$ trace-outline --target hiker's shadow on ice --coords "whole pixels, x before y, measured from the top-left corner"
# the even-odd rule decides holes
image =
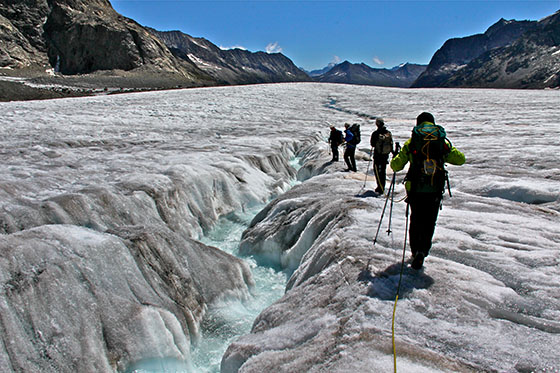
[[[321,174],[326,173],[327,169],[330,169],[332,165],[333,166],[340,162],[338,161],[334,161],[330,160],[332,161],[325,162],[322,164],[317,166],[316,174]],[[336,169],[335,167],[334,169]],[[331,171],[332,173],[332,170]]]
[[[355,195],[357,197],[361,198],[378,197],[381,195],[377,193],[376,192],[371,190],[367,190],[367,191],[362,192]]]
[[[368,286],[367,295],[371,297],[383,300],[391,300],[395,299],[398,285],[401,268],[401,262],[392,265],[382,271],[373,274],[367,269],[362,270],[358,276],[358,280],[369,284]],[[433,285],[434,281],[431,277],[425,274],[422,270],[418,271],[413,269],[405,263],[399,294],[400,299],[405,298],[413,289],[426,289]]]

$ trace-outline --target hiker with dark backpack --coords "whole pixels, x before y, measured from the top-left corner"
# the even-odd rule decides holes
[[[345,123],[345,136],[346,148],[344,154],[344,159],[346,164],[348,168],[346,171],[352,171],[357,172],[355,157],[356,146],[360,141],[360,129],[358,124],[353,124],[351,127],[349,123]]]
[[[370,143],[373,151],[373,162],[377,184],[376,193],[383,194],[385,190],[386,178],[386,167],[388,163],[389,154],[393,151],[393,145],[392,134],[386,127],[383,118],[376,118],[376,122],[377,130],[373,132],[370,139]]]
[[[332,157],[331,162],[336,162],[339,160],[339,156],[338,147],[343,143],[344,139],[342,132],[334,127],[332,124],[330,127],[331,132],[328,140],[330,144],[332,152]]]
[[[428,256],[432,244],[432,240],[439,211],[441,207],[446,181],[448,182],[447,173],[445,169],[445,163],[456,165],[461,165],[465,163],[465,156],[450,143],[446,136],[444,128],[435,124],[435,120],[432,114],[424,112],[417,117],[416,125],[413,129],[411,138],[407,140],[396,157],[392,159],[390,165],[394,172],[400,171],[410,162],[409,170],[405,178],[405,184],[407,192],[407,202],[411,210],[409,233],[412,256],[411,268],[418,269],[423,267],[424,258]]]

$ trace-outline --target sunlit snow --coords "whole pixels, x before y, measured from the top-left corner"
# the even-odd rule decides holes
[[[375,187],[367,154],[374,116],[382,116],[396,141],[405,142],[419,112],[430,111],[447,132],[451,142],[467,156],[466,165],[449,167],[453,197],[444,200],[431,252],[421,272],[406,267],[394,324],[399,372],[445,371],[552,372],[560,370],[560,217],[560,143],[560,91],[405,89],[301,83],[196,89],[43,101],[1,103],[0,268],[2,326],[1,371],[44,370],[103,371],[141,369],[158,371],[162,364],[217,372],[222,351],[201,358],[196,352],[212,344],[223,345],[222,335],[233,340],[222,361],[222,371],[393,371],[391,321],[405,230],[404,172],[399,173],[389,236],[387,212],[375,247],[372,242],[385,200],[369,194]],[[362,142],[357,153],[358,174],[345,173],[343,161],[329,165],[328,122],[341,128],[346,121],[362,125]],[[243,262],[210,248],[217,245],[236,255],[241,227],[249,226],[239,248]],[[295,185],[294,156],[301,157],[300,184]],[[253,322],[246,312],[266,308]],[[291,274],[284,297],[285,275]],[[259,292],[270,292],[271,298],[259,297]]]

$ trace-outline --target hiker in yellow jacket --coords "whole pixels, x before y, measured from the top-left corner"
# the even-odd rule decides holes
[[[417,117],[416,125],[413,129],[411,138],[405,142],[398,155],[393,158],[390,164],[393,171],[398,172],[410,163],[409,169],[405,179],[405,184],[407,191],[407,201],[411,210],[409,233],[412,256],[411,268],[418,269],[423,267],[424,258],[428,255],[432,245],[432,240],[439,211],[441,207],[447,176],[445,168],[445,163],[456,165],[461,165],[465,163],[465,155],[450,144],[443,127],[435,125],[435,120],[432,114],[424,112]]]

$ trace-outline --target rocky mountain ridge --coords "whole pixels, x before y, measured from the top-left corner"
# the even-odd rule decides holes
[[[13,43],[3,44],[1,67],[8,68],[32,68],[53,67],[56,71],[66,75],[86,74],[101,70],[118,70],[129,71],[139,68],[182,75],[187,80],[194,84],[205,79],[204,75],[192,62],[177,60],[163,43],[134,21],[118,14],[107,0],[37,0],[21,2],[3,1],[0,5],[0,15],[2,23],[1,35],[3,40],[13,40]],[[15,41],[21,41],[19,49]]]
[[[502,19],[490,27],[485,33],[462,38],[450,39],[435,53],[426,70],[412,85],[412,87],[470,87],[503,88],[551,88],[560,86],[560,53],[555,53],[560,50],[560,11],[540,21],[519,21]]]
[[[418,77],[426,69],[425,65],[412,64],[408,63],[396,67],[391,69],[380,69],[372,68],[364,63],[358,64],[353,64],[347,61],[345,61],[333,67],[325,73],[314,78],[315,80],[320,82],[352,84],[397,87],[409,87]]]
[[[555,88],[560,87],[560,10],[554,14],[538,22],[537,27],[530,29],[512,43],[506,46],[488,51],[475,59],[462,69],[457,72],[440,86],[445,87],[479,87],[502,88],[528,88],[532,89]]]
[[[238,48],[225,50],[218,47],[206,39],[193,37],[180,31],[170,31],[164,32],[149,28],[150,32],[164,42],[174,55],[180,59],[193,62],[197,67],[216,79],[219,83],[234,84],[267,83],[276,82],[310,81],[308,74],[296,67],[290,59],[280,53],[252,52]]]
[[[510,44],[518,38],[526,31],[537,26],[535,21],[508,21],[501,19],[489,28],[485,33],[473,35],[461,38],[454,38],[447,40],[439,50],[433,56],[425,72],[414,82],[413,87],[437,87],[459,70],[477,57],[490,50]]]

